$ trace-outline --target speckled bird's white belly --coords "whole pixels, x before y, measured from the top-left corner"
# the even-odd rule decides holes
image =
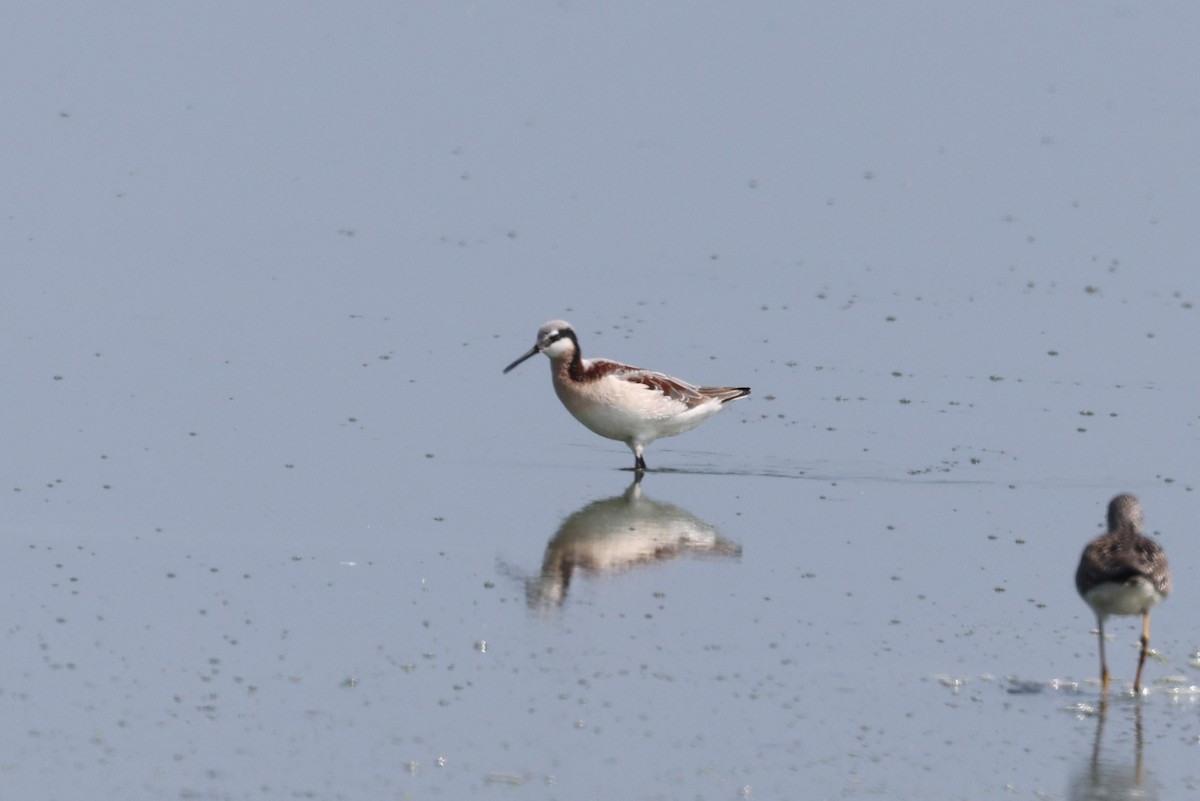
[[[1147,612],[1162,600],[1162,596],[1148,579],[1138,577],[1121,584],[1103,584],[1096,587],[1086,594],[1085,600],[1098,614],[1109,615],[1140,615]]]

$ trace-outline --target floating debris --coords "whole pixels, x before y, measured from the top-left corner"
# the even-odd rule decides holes
[[[1048,684],[1048,688],[1055,691],[1077,693],[1080,689],[1080,682],[1057,679],[1052,679]]]
[[[936,677],[939,683],[943,686],[958,692],[965,687],[969,680],[964,678],[953,677],[941,675]]]
[[[1170,685],[1168,684],[1180,685],[1187,684],[1189,680],[1188,676],[1181,674],[1174,674],[1160,677],[1155,680],[1155,684]]]
[[[504,773],[490,773],[484,776],[484,784],[502,784],[514,787],[518,787],[522,785],[527,781],[526,777],[514,774]]]
[[[1099,712],[1098,708],[1090,704],[1084,703],[1078,703],[1067,707],[1067,711],[1080,717],[1089,717],[1096,716]]]
[[[1033,680],[1023,680],[1011,679],[1007,692],[1014,695],[1039,694],[1048,686],[1045,683]]]

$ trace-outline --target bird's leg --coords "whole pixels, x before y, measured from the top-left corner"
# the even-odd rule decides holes
[[[635,471],[643,471],[647,470],[646,464],[642,455],[638,454],[635,458]]]
[[[1107,666],[1105,654],[1104,634],[1103,625],[1103,618],[1098,617],[1098,627],[1099,651],[1101,666],[1102,696],[1106,696],[1109,687],[1110,679],[1110,675]]]
[[[1147,656],[1149,648],[1150,632],[1150,615],[1148,611],[1143,614],[1143,627],[1141,639],[1141,648],[1138,666],[1134,684],[1134,693],[1140,693],[1141,689],[1141,681],[1143,669]]]

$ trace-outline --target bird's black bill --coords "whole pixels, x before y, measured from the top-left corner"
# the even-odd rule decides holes
[[[535,345],[531,350],[521,356],[503,370],[503,373],[506,374],[512,370],[524,361],[539,353],[539,348]]]

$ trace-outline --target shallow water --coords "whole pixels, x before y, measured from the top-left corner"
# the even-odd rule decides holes
[[[6,381],[0,585],[6,588],[0,699],[0,786],[13,798],[795,798],[1185,798],[1200,785],[1195,545],[1198,206],[1192,154],[1200,120],[1189,100],[1198,62],[1191,4],[969,8],[764,4],[702,12],[680,5],[379,5],[295,14],[291,6],[24,10],[0,33],[15,122],[3,164]],[[546,318],[574,322],[585,353],[657,368],[698,383],[751,385],[755,392],[694,431],[648,448],[649,473],[635,485],[626,446],[594,437],[560,408],[540,357],[503,376]],[[1136,491],[1174,566],[1175,594],[1155,612],[1148,694],[1131,698],[1138,623],[1114,620],[1109,655],[1119,691],[1101,708],[1093,617],[1072,587],[1078,555],[1116,491]]]

